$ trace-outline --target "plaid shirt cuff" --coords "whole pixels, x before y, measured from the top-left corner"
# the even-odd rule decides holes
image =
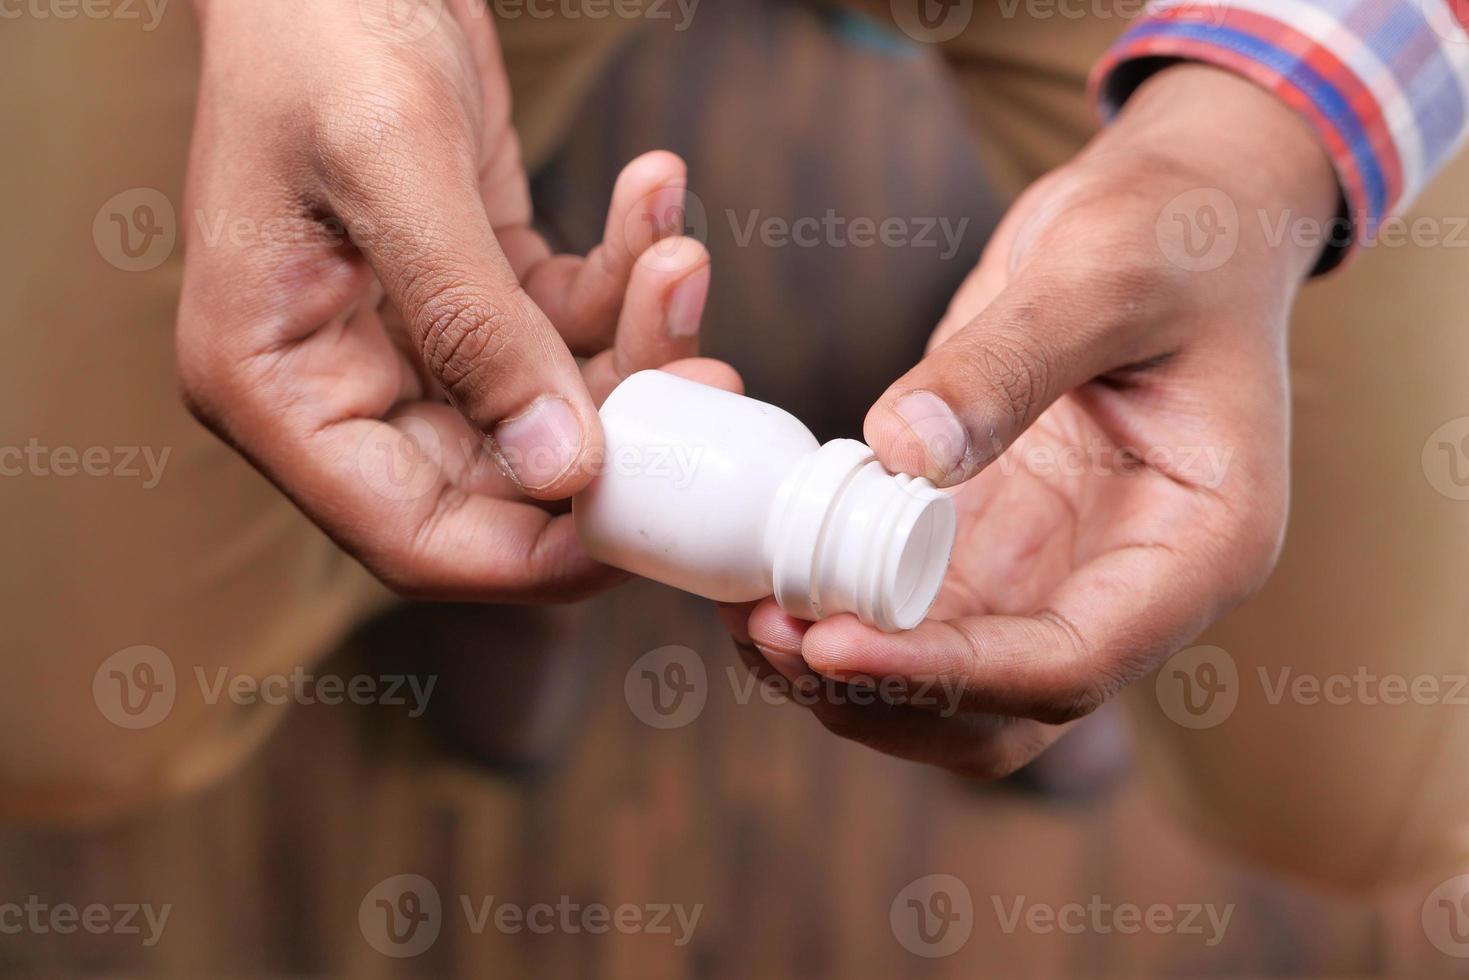
[[[1465,139],[1469,120],[1469,0],[1164,0],[1152,4],[1147,15],[1121,37],[1092,73],[1092,92],[1102,118],[1109,119],[1143,80],[1160,66],[1180,60],[1204,62],[1238,73],[1277,95],[1308,119],[1331,156],[1340,181],[1351,231],[1350,245],[1335,248],[1323,259],[1322,270],[1335,265],[1349,251],[1372,244],[1383,222],[1404,208]]]

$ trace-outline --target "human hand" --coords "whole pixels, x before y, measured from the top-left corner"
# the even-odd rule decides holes
[[[811,625],[787,617],[773,601],[723,610],[747,663],[818,691],[834,682],[898,680],[875,705],[818,695],[804,699],[828,728],[886,752],[982,777],[1002,776],[1029,761],[1071,723],[1183,645],[1260,585],[1271,570],[1282,538],[1288,491],[1288,387],[1285,338],[1292,298],[1318,256],[1295,235],[1274,242],[1266,230],[1282,218],[1329,223],[1338,201],[1334,173],[1305,123],[1263,90],[1214,68],[1186,65],[1163,70],[1137,91],[1118,120],[1075,160],[1031,187],[1012,209],[938,328],[925,359],[889,389],[868,414],[865,436],[886,466],[955,487],[959,529],[948,578],[928,621],[907,634],[887,635],[843,615]],[[1190,223],[1172,212],[1224,194],[1240,214],[1233,253],[1216,268],[1196,272]]]
[[[188,186],[190,225],[176,346],[185,398],[198,417],[250,459],[315,522],[391,587],[408,595],[472,599],[570,599],[617,576],[583,554],[569,521],[535,502],[566,498],[590,481],[603,440],[594,405],[626,374],[692,357],[709,280],[708,255],[698,242],[669,236],[680,224],[686,169],[671,153],[650,153],[629,164],[617,182],[602,244],[585,258],[555,255],[530,227],[531,201],[510,118],[510,99],[491,18],[474,0],[447,0],[437,20],[404,24],[395,20],[392,0],[255,0],[249,4],[199,1],[204,61]],[[732,370],[709,361],[690,361],[674,368],[708,383],[737,386]],[[591,356],[580,371],[572,352]]]

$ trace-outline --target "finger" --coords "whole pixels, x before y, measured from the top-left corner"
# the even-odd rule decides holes
[[[722,361],[717,361],[711,357],[691,357],[686,360],[666,364],[658,369],[712,388],[719,388],[740,395],[745,394],[745,383],[736,370]]]
[[[476,429],[489,435],[503,465],[527,494],[547,499],[567,497],[591,478],[580,462],[589,451],[601,449],[601,430],[592,403],[569,351],[534,302],[523,292],[500,247],[480,199],[475,153],[466,134],[462,139],[435,114],[409,112],[394,117],[395,128],[386,129],[371,117],[354,119],[322,135],[319,163],[327,206],[351,228],[370,228],[373,234],[357,236],[360,246],[403,318],[429,372]]]
[[[969,778],[989,781],[1009,776],[1035,758],[1065,732],[1065,726],[1049,726],[1034,721],[974,713],[940,714],[903,704],[817,702],[812,707],[812,711],[824,728],[836,735],[896,758],[936,766]],[[846,701],[862,695],[850,691],[841,696]]]
[[[1066,578],[1045,608],[1031,616],[978,616],[945,621],[930,620],[906,634],[884,634],[846,615],[817,623],[804,635],[800,652],[811,669],[840,680],[855,675],[926,678],[959,692],[967,709],[1032,719],[1054,724],[1077,719],[1091,712],[1124,685],[1145,673],[1162,657],[1185,645],[1222,612],[1219,586],[1186,566],[1176,553],[1162,546],[1141,545],[1110,552]]]
[[[569,256],[548,257],[530,266],[523,277],[526,291],[547,315],[573,352],[591,354],[610,346],[633,272],[641,258],[667,256],[677,243],[661,244],[656,250],[648,252],[655,244],[681,230],[687,173],[683,160],[670,152],[656,151],[642,155],[626,166],[616,182],[601,243],[584,258]]]
[[[710,261],[704,246],[692,238],[677,238],[665,243],[669,248],[652,249],[636,262],[629,281],[613,345],[589,361],[582,370],[590,391],[598,402],[630,374],[694,356],[698,349],[698,331],[710,284]]]
[[[789,616],[772,597],[753,607],[747,620],[747,628],[751,643],[771,665],[789,680],[794,681],[811,670],[801,656],[803,638],[812,624]]]
[[[983,308],[887,390],[868,413],[863,434],[888,469],[927,477],[941,487],[963,482],[998,455],[1061,395],[1124,363],[1130,339],[1125,305],[1110,304],[1104,290],[1078,286],[1078,280],[1064,269],[1026,269]],[[975,279],[974,289],[994,288],[992,279]]]
[[[780,671],[789,700],[808,708],[828,732],[896,758],[932,765],[972,778],[991,780],[1009,775],[1030,761],[1065,732],[1065,726],[1048,726],[1029,720],[960,712],[952,702],[943,706],[947,710],[933,711],[896,701],[880,686],[842,684],[808,672],[794,677]],[[772,680],[769,654],[750,645],[736,643],[737,650],[749,669],[762,681]]]

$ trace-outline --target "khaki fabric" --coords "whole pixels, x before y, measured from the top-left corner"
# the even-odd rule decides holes
[[[268,706],[207,705],[195,672],[263,675],[316,661],[383,592],[243,460],[201,428],[181,406],[174,369],[173,326],[183,250],[168,239],[178,225],[198,59],[189,4],[172,3],[150,31],[146,20],[18,17],[0,27],[0,73],[9,95],[3,162],[6,220],[0,228],[0,426],[0,515],[8,531],[0,585],[6,676],[0,699],[0,812],[40,817],[82,816],[193,787],[227,769],[259,743],[282,712]],[[123,728],[112,721],[152,721],[151,716],[121,714],[122,683],[139,679],[137,646],[158,648],[168,660],[152,663],[153,700],[139,687],[128,692],[132,706],[167,714],[147,727]],[[93,451],[90,476],[71,455]],[[169,665],[174,701],[167,706]]]
[[[2,589],[11,674],[2,719],[1,795],[9,809],[75,810],[75,788],[100,778],[135,792],[139,767],[168,748],[145,782],[159,792],[195,784],[245,755],[271,718],[217,713],[204,735],[194,667],[260,672],[313,661],[383,593],[245,465],[190,422],[175,400],[170,336],[179,254],[151,273],[126,273],[109,264],[92,235],[94,216],[113,193],[150,186],[179,201],[195,62],[189,18],[176,9],[151,36],[123,23],[15,23],[0,33],[0,66],[19,105],[3,170],[16,209],[0,235],[5,329],[0,445],[162,445],[173,449],[162,481],[147,491],[136,481],[27,476],[0,479],[0,509],[13,529]],[[1174,663],[1127,693],[1145,771],[1160,793],[1201,833],[1240,854],[1323,881],[1356,886],[1457,868],[1465,858],[1469,788],[1457,749],[1469,734],[1469,713],[1447,695],[1469,665],[1463,577],[1469,562],[1469,494],[1462,482],[1469,411],[1469,281],[1451,217],[1469,214],[1469,161],[1460,160],[1435,182],[1408,218],[1435,219],[1444,244],[1379,246],[1342,273],[1308,288],[1293,324],[1294,486],[1291,527],[1279,570],[1262,593],[1199,641],[1234,675],[1235,706],[1204,728],[1173,721]],[[971,110],[990,179],[1008,195],[1073,154],[1095,129],[1084,95],[1085,73],[1126,21],[1104,17],[1005,17],[1001,5],[977,0],[965,29],[939,46]],[[633,21],[525,19],[500,23],[527,160],[544,161],[580,99]],[[137,643],[166,649],[178,673],[178,702],[165,722],[143,732],[115,731],[105,760],[80,749],[110,723],[93,703],[93,673],[108,656]],[[1318,703],[1276,691],[1281,682],[1365,674],[1442,680],[1437,704]],[[45,739],[66,760],[61,770],[30,766],[24,746]],[[892,25],[894,7],[867,1],[864,10]]]

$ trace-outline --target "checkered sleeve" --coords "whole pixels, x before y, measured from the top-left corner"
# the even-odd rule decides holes
[[[1408,205],[1421,187],[1456,150],[1469,130],[1469,0],[1159,0],[1123,35],[1093,71],[1092,91],[1102,117],[1109,118],[1149,73],[1174,60],[1208,62],[1243,75],[1276,94],[1308,119],[1334,160],[1356,246],[1371,244],[1383,220]]]

